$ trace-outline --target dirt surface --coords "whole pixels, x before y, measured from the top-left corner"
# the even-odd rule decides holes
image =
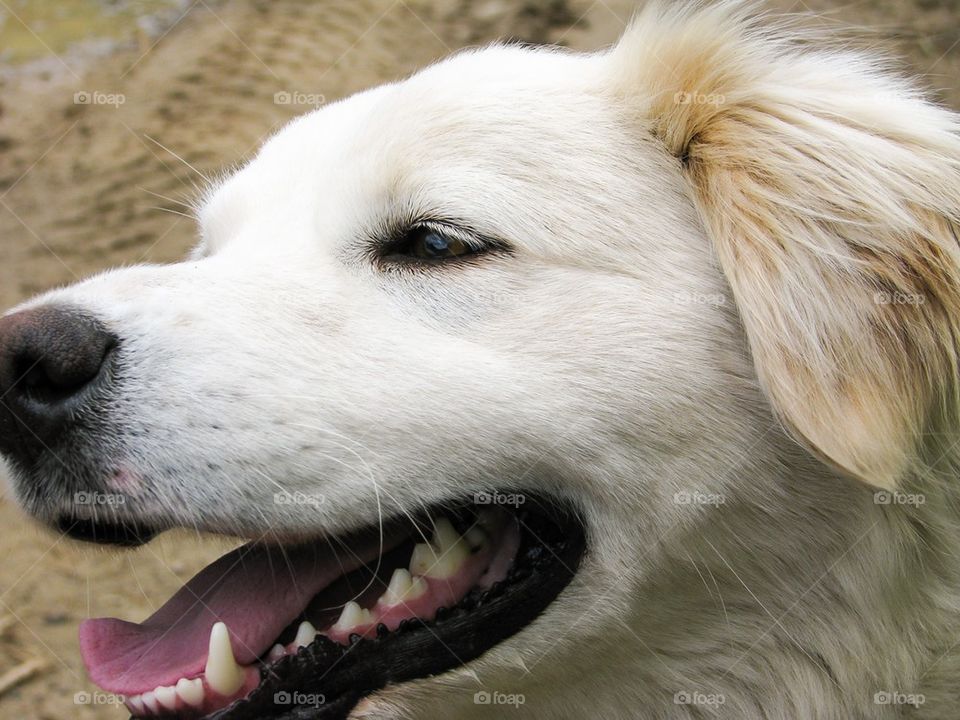
[[[634,7],[629,1],[382,0],[221,2],[211,1],[133,3],[80,0],[31,4],[5,0],[0,10],[0,308],[106,267],[139,262],[169,262],[181,256],[194,240],[194,227],[182,204],[207,177],[244,159],[287,119],[311,107],[274,101],[276,92],[336,99],[365,87],[402,76],[461,47],[503,37],[592,49],[614,41]],[[76,626],[82,618],[107,614],[140,621],[200,567],[231,546],[227,540],[172,533],[136,551],[120,553],[86,549],[35,528],[14,509],[6,491],[0,509],[0,718],[120,718],[126,715],[87,682],[77,651]],[[825,24],[839,21],[872,28],[870,43],[894,46],[953,107],[960,107],[960,4],[955,0],[874,0],[841,4],[828,0],[811,0],[806,7],[819,11]],[[5,673],[22,671],[26,677],[9,688]],[[806,6],[783,0],[773,6],[798,11]]]

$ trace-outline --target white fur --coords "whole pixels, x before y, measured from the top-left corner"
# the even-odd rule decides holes
[[[788,31],[757,28],[741,4],[644,13],[616,50],[589,55],[503,46],[461,53],[400,83],[378,88],[301,117],[273,137],[251,163],[212,191],[201,212],[202,242],[188,262],[108,272],[32,302],[66,302],[92,311],[123,339],[123,391],[112,410],[122,429],[107,450],[151,495],[137,511],[148,520],[253,536],[302,537],[344,530],[484,488],[554,493],[581,508],[589,533],[590,551],[575,581],[538,621],[465,668],[385,690],[361,704],[355,717],[398,718],[875,718],[958,718],[956,628],[960,603],[955,483],[920,478],[918,453],[877,458],[878,476],[855,480],[878,454],[835,424],[836,448],[782,403],[783,374],[750,349],[775,338],[740,318],[777,315],[764,309],[780,287],[754,265],[737,274],[718,243],[729,205],[712,207],[685,161],[694,137],[708,137],[716,116],[690,134],[691,117],[657,107],[663,97],[701,87],[705,67],[728,80],[724,119],[746,106],[789,125],[793,113],[866,117],[902,166],[927,175],[901,178],[861,143],[870,134],[832,133],[813,120],[783,133],[801,150],[848,139],[874,184],[843,191],[870,196],[870,212],[906,212],[897,193],[910,179],[940,203],[947,227],[960,212],[944,189],[957,180],[957,117],[931,105],[876,64],[831,49],[808,55],[790,45]],[[371,261],[367,248],[391,219],[420,212],[456,218],[516,249],[467,266],[390,271]],[[776,305],[798,327],[829,326],[842,307]],[[699,69],[661,61],[661,50],[712,45],[724,52]],[[739,147],[758,168],[768,160],[785,176],[808,171],[768,147]],[[920,507],[875,502],[873,482],[925,495]],[[474,705],[480,689],[525,695],[520,709]],[[844,301],[846,288],[807,257],[803,275]],[[273,503],[279,489],[324,495],[321,506]],[[874,702],[880,692],[923,693],[920,709]],[[812,199],[781,196],[771,215]],[[711,495],[720,505],[684,503],[685,493]],[[796,433],[832,462],[826,465],[792,439]],[[809,214],[834,211],[825,195]],[[678,693],[699,694],[700,704],[678,702]],[[48,518],[53,507],[28,508]],[[886,215],[864,220],[889,226]]]

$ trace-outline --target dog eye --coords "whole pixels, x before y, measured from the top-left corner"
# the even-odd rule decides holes
[[[481,244],[463,237],[454,231],[432,226],[418,226],[413,228],[399,241],[389,248],[386,254],[389,257],[427,261],[439,261],[461,257],[478,253],[485,249]]]
[[[412,242],[411,249],[414,255],[418,257],[436,259],[459,256],[472,251],[465,242],[460,239],[447,236],[441,233],[428,229],[417,233]]]

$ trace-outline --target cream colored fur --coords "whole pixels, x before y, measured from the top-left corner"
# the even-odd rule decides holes
[[[119,510],[152,521],[255,536],[302,537],[354,528],[388,515],[488,488],[553,494],[581,509],[591,546],[575,581],[536,622],[465,668],[384,690],[358,708],[355,718],[431,718],[835,720],[960,717],[960,529],[957,442],[957,324],[960,317],[960,144],[957,115],[932,103],[883,63],[805,31],[760,18],[755,5],[724,2],[645,9],[616,48],[588,55],[504,46],[462,53],[416,75],[303,116],[270,140],[253,162],[213,190],[200,215],[204,241],[184,264],[119,269],[32,302],[69,302],[97,315],[122,338],[124,372],[102,453],[149,489],[148,498]],[[514,253],[414,273],[370,261],[370,244],[387,223],[419,213],[448,216],[510,245]],[[321,508],[271,504],[278,488],[325,496]],[[523,694],[520,708],[476,705],[477,690]],[[58,502],[30,495],[19,478],[20,498],[37,517],[52,518]]]
[[[761,379],[781,419],[818,453],[855,476],[880,487],[893,488],[904,474],[930,458],[920,453],[931,421],[957,422],[957,324],[960,319],[960,166],[957,116],[925,101],[915,86],[885,71],[880,62],[862,53],[818,46],[809,34],[757,23],[754,6],[721,4],[692,15],[688,7],[666,13],[655,9],[640,17],[612,56],[625,100],[636,103],[638,118],[683,161],[697,202],[739,306]]]

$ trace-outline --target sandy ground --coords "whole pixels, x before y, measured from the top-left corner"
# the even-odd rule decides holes
[[[193,243],[194,229],[180,202],[194,195],[201,178],[243,160],[286,119],[310,108],[273,102],[275,92],[322,94],[329,101],[382,81],[397,78],[460,47],[503,37],[592,48],[613,42],[634,7],[630,1],[546,0],[399,0],[215,2],[151,2],[105,16],[99,0],[29,3],[8,0],[0,17],[0,308],[36,292],[118,264],[174,261]],[[79,547],[34,527],[14,509],[6,492],[0,508],[0,718],[121,718],[125,713],[108,703],[92,703],[76,645],[76,625],[85,617],[105,614],[140,620],[148,614],[197,569],[230,546],[227,540],[171,534],[135,551],[117,553]],[[824,22],[842,21],[875,28],[871,42],[896,46],[914,71],[927,74],[946,102],[960,108],[960,7],[955,0],[872,0],[841,5],[831,0],[812,0],[808,6],[824,13]],[[4,673],[21,671],[27,676],[12,686]],[[774,6],[801,10],[803,5],[781,0]],[[166,13],[138,19],[143,8]],[[74,102],[76,92],[87,92],[88,104]]]

